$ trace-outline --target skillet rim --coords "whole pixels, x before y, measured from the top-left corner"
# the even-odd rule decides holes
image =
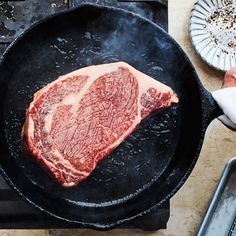
[[[104,10],[120,12],[124,14],[128,14],[133,16],[152,25],[157,28],[160,32],[170,39],[178,50],[180,50],[184,59],[188,64],[191,67],[195,82],[199,90],[200,101],[202,114],[201,115],[203,119],[201,125],[201,131],[199,134],[199,139],[195,154],[191,163],[187,171],[179,182],[165,198],[161,201],[157,203],[153,206],[141,212],[130,217],[125,217],[121,220],[111,223],[104,224],[78,221],[64,218],[53,213],[49,210],[43,208],[39,204],[35,203],[22,192],[12,181],[3,168],[0,168],[0,172],[6,181],[18,194],[22,199],[41,211],[55,217],[60,220],[70,223],[75,223],[79,225],[93,229],[102,230],[108,230],[113,228],[119,225],[149,213],[152,209],[160,205],[170,199],[180,188],[185,182],[189,176],[192,170],[195,165],[199,155],[203,142],[205,131],[208,124],[212,119],[208,118],[204,123],[204,110],[206,111],[206,107],[204,108],[204,100],[207,104],[206,100],[211,100],[208,92],[204,88],[200,80],[192,63],[185,52],[172,36],[171,36],[163,29],[159,26],[148,19],[133,12],[116,7],[107,6],[103,6],[93,3],[83,3],[76,7],[69,9],[63,10],[52,15],[48,16],[43,19],[32,25],[17,37],[9,46],[2,55],[0,59],[0,68],[3,63],[5,58],[11,50],[13,50],[15,46],[17,46],[18,41],[34,29],[34,28],[51,19],[58,16],[75,12],[84,7],[91,7]]]

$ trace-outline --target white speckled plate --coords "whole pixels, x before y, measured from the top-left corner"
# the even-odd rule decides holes
[[[194,6],[190,19],[189,30],[191,40],[193,45],[197,52],[205,62],[217,69],[222,71],[226,71],[235,66],[236,66],[236,0],[199,0]]]

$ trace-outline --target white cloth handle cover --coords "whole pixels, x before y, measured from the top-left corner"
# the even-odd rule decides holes
[[[225,114],[217,118],[227,126],[232,127],[230,128],[236,129],[236,87],[228,87],[230,88],[225,88],[212,92],[212,95],[215,100],[224,113]]]

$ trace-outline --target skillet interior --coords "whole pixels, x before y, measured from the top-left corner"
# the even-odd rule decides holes
[[[173,39],[159,27],[144,19],[122,10],[90,6],[89,5],[63,13],[58,14],[54,17],[42,22],[22,36],[14,43],[4,56],[0,69],[1,97],[1,139],[0,143],[1,153],[1,162],[6,179],[11,183],[24,198],[29,200],[34,205],[46,211],[63,219],[81,223],[91,227],[109,227],[142,213],[165,200],[179,188],[183,178],[195,162],[202,142],[202,123],[201,86],[191,64],[183,52]],[[31,101],[34,93],[51,81],[55,80],[58,76],[88,65],[105,63],[124,60],[137,69],[170,86],[175,90],[181,100],[179,104],[154,114],[143,121],[132,135],[125,140],[110,156],[101,162],[89,178],[76,187],[70,188],[64,188],[60,186],[37,165],[32,159],[21,152],[20,147],[20,133],[24,122],[25,110]]]

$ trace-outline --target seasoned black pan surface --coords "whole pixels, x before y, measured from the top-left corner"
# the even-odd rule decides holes
[[[208,92],[204,90],[192,65],[178,44],[164,31],[158,26],[147,20],[129,12],[119,9],[90,5],[79,6],[79,8],[60,13],[41,22],[28,30],[14,42],[3,56],[0,67],[0,83],[1,93],[0,105],[1,109],[0,124],[0,145],[1,155],[0,159],[5,179],[24,199],[40,209],[63,220],[77,223],[86,227],[101,229],[109,229],[117,225],[149,212],[153,207],[169,199],[181,186],[187,178],[194,166],[201,148],[206,127],[218,113],[218,108]],[[84,182],[73,188],[63,188],[49,176],[33,159],[21,151],[21,130],[24,123],[26,109],[31,101],[35,92],[61,75],[89,65],[107,63],[116,61],[125,61],[137,69],[173,88],[179,97],[180,101],[177,105],[153,114],[142,122],[132,134],[108,157],[101,161],[95,170]]]

